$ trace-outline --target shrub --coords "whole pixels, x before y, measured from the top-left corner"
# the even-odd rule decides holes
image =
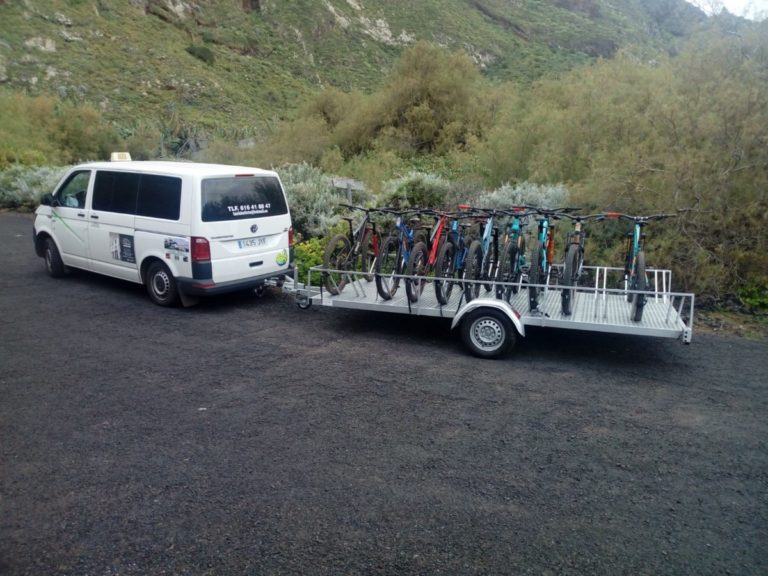
[[[412,207],[427,207],[440,208],[445,207],[450,192],[451,186],[448,181],[434,174],[418,172],[411,172],[405,176],[387,182],[384,186],[384,204],[400,209]]]
[[[324,239],[320,238],[312,238],[294,245],[294,260],[297,272],[296,278],[299,282],[306,283],[308,270],[312,267],[323,264],[323,257],[326,243]],[[318,285],[322,282],[319,274],[313,274],[311,280],[311,285]]]
[[[62,167],[47,166],[39,167],[29,167],[16,165],[0,172],[0,208],[24,208],[33,209],[38,205],[41,198],[44,194],[52,192],[54,188],[69,167]]]
[[[569,191],[563,184],[549,185],[540,185],[528,182],[523,182],[514,186],[505,184],[493,191],[482,193],[477,197],[476,205],[485,208],[507,208],[526,205],[551,208],[565,207],[569,200]]]
[[[306,238],[326,235],[331,227],[338,221],[338,216],[334,215],[340,202],[346,202],[345,196],[333,186],[332,178],[324,174],[317,168],[306,163],[288,165],[278,169],[282,181],[285,188],[291,210],[294,229],[301,237]]]
[[[193,56],[204,62],[210,66],[214,64],[215,59],[215,55],[213,51],[208,47],[203,45],[191,45],[186,48],[187,52]]]

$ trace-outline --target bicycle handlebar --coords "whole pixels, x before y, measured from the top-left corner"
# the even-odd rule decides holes
[[[605,213],[599,213],[587,215],[574,215],[564,212],[558,214],[558,216],[564,217],[569,219],[572,221],[580,221],[584,222],[592,219],[600,221],[605,219],[606,217]]]
[[[607,212],[603,213],[604,217],[610,219],[620,219],[642,224],[651,221],[674,217],[677,217],[677,214],[662,213],[651,215],[642,216],[636,215],[630,215],[618,212]]]

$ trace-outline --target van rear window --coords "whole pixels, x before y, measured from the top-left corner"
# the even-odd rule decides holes
[[[202,180],[202,218],[204,222],[236,220],[272,216],[286,214],[288,211],[284,195],[278,179],[272,176],[250,176],[244,177],[213,178]]]

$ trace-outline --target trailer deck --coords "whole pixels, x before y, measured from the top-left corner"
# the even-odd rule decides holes
[[[453,320],[453,327],[457,326],[467,312],[485,307],[500,310],[508,316],[521,336],[525,335],[525,326],[534,326],[669,338],[677,338],[686,344],[691,342],[695,296],[690,293],[671,292],[671,274],[670,270],[648,269],[648,275],[651,280],[641,321],[635,323],[631,318],[631,304],[626,297],[632,292],[620,287],[623,269],[606,267],[584,267],[585,276],[590,278],[590,286],[573,287],[571,315],[563,314],[561,308],[561,287],[552,281],[545,285],[538,285],[541,289],[536,310],[530,311],[528,284],[522,281],[514,285],[515,289],[508,302],[496,297],[493,289],[488,293],[483,285],[479,298],[467,303],[459,286],[455,285],[447,304],[441,305],[436,298],[433,283],[427,284],[417,302],[409,302],[404,285],[406,276],[401,276],[401,284],[393,299],[385,300],[378,294],[375,282],[364,279],[361,274],[349,273],[349,282],[339,294],[333,295],[323,288],[310,285],[309,279],[319,282],[325,272],[339,272],[316,266],[309,271],[307,285],[297,284],[290,289],[295,292],[300,304],[307,306],[311,304],[341,308],[447,318]]]

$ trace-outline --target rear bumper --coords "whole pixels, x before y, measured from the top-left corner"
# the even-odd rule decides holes
[[[289,266],[277,273],[271,273],[266,275],[251,277],[241,280],[219,283],[214,283],[208,280],[199,280],[187,278],[177,278],[177,283],[180,291],[187,295],[196,296],[214,295],[247,290],[256,288],[264,285],[266,281],[274,279],[281,280],[288,276],[293,276],[293,267]]]

